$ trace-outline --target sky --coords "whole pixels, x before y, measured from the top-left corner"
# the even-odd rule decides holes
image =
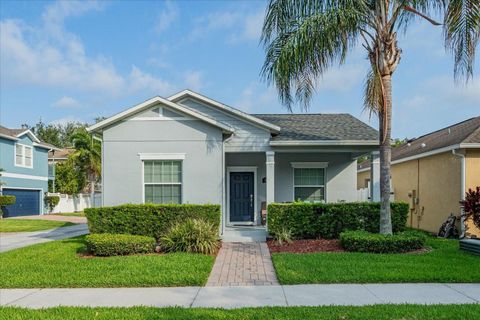
[[[259,41],[266,5],[266,1],[82,1],[21,1],[1,0],[0,5],[0,125],[13,128],[25,123],[32,125],[39,121],[58,124],[73,121],[92,123],[96,117],[113,115],[157,95],[166,97],[187,88],[249,113],[285,113],[289,112],[279,102],[274,87],[267,85],[259,76],[264,60],[264,50]],[[453,58],[444,49],[441,29],[419,20],[406,33],[399,35],[399,45],[403,51],[401,62],[393,78],[393,138],[413,138],[472,117],[480,115],[480,58],[476,58],[476,74],[468,85],[455,84],[453,78]],[[377,128],[377,118],[369,116],[362,108],[364,77],[369,67],[364,50],[359,44],[349,55],[344,65],[332,67],[319,81],[314,98],[308,112],[323,113],[349,113]],[[294,113],[305,112],[300,107],[294,107]]]

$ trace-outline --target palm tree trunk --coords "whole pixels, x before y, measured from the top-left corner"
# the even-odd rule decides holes
[[[379,117],[380,145],[380,200],[381,204],[380,211],[380,234],[392,234],[392,229],[390,203],[390,187],[391,151],[391,125],[392,103],[392,90],[391,75],[384,75],[382,79],[384,98],[384,103],[385,109],[381,112]]]

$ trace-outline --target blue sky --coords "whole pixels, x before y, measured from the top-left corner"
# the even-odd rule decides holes
[[[35,124],[40,118],[47,123],[62,123],[73,120],[91,123],[95,117],[111,115],[156,95],[167,96],[183,89],[188,88],[250,113],[283,113],[288,112],[278,102],[274,88],[267,87],[258,76],[265,56],[259,38],[266,1],[140,1],[90,2],[0,1],[0,124],[9,127],[17,127],[24,123]],[[452,57],[443,50],[441,29],[419,21],[404,35],[400,35],[399,45],[403,50],[402,60],[394,77],[393,137],[414,137],[480,114],[480,77],[478,72],[468,86],[454,86],[452,74]],[[351,53],[345,65],[331,69],[318,84],[317,91],[309,112],[348,112],[377,128],[377,120],[362,111],[363,80],[368,66],[363,49],[359,46]],[[297,107],[294,112],[303,112]]]

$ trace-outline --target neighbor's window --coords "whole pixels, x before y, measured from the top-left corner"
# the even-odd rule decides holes
[[[15,165],[18,166],[26,167],[31,168],[33,167],[33,151],[32,147],[20,144],[16,144],[15,147]]]
[[[182,176],[182,161],[154,161],[144,161],[144,173],[145,203],[171,203],[180,204],[181,202]]]
[[[325,168],[294,168],[294,201],[316,202],[320,202],[325,200]]]

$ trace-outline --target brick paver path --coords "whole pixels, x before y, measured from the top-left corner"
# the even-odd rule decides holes
[[[206,286],[238,286],[261,285],[278,285],[278,281],[275,273],[267,243],[251,242],[249,243],[223,243],[217,257]]]

